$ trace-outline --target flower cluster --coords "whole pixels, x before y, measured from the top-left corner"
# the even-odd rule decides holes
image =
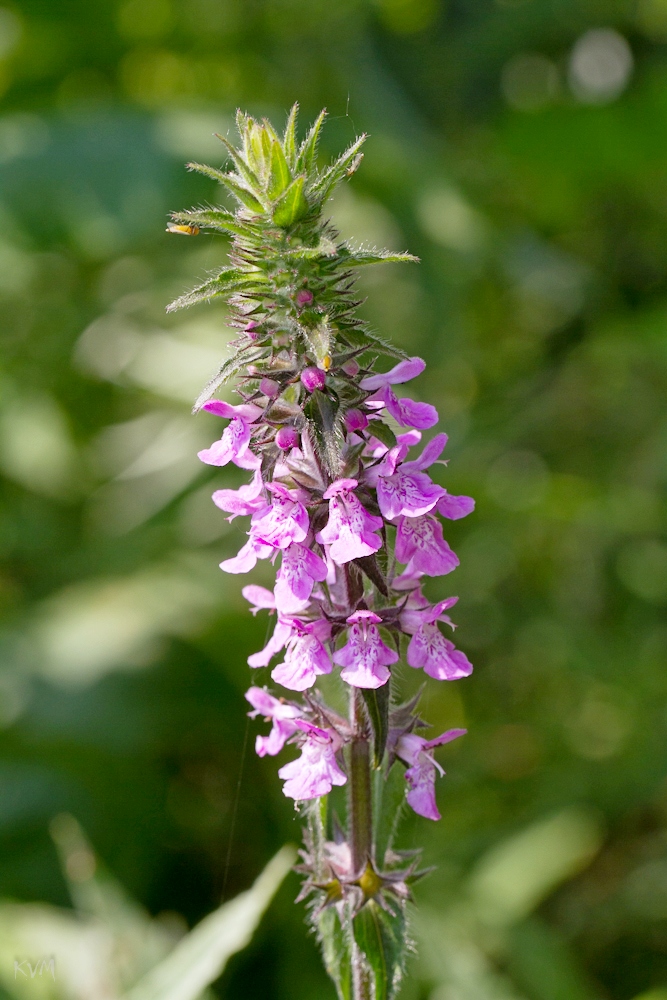
[[[457,519],[471,512],[475,503],[467,496],[453,496],[432,480],[427,470],[439,461],[448,439],[437,433],[414,458],[410,453],[439,418],[433,406],[396,396],[393,387],[419,375],[426,366],[415,356],[400,362],[384,374],[365,374],[356,363],[336,371],[318,369],[317,391],[325,392],[328,378],[346,379],[361,398],[345,413],[340,450],[341,467],[348,473],[332,481],[317,453],[303,409],[315,387],[307,366],[299,374],[298,403],[290,420],[275,428],[269,418],[281,396],[265,379],[241,406],[210,400],[202,408],[229,420],[220,440],[198,454],[202,461],[216,466],[231,462],[254,473],[250,484],[214,492],[213,501],[231,517],[250,516],[248,539],[236,556],[220,564],[227,573],[246,573],[264,558],[278,564],[274,591],[249,584],[243,592],[254,610],[265,609],[276,618],[273,633],[265,648],[248,659],[253,669],[278,661],[270,673],[274,683],[292,693],[312,690],[319,676],[340,667],[340,678],[353,689],[376,689],[390,683],[391,667],[399,661],[402,635],[407,636],[406,662],[437,680],[454,680],[471,674],[471,662],[442,632],[438,623],[455,628],[447,613],[456,597],[433,604],[421,593],[422,578],[449,574],[459,563],[444,537],[442,518]],[[299,801],[319,797],[347,781],[342,751],[351,729],[320,701],[307,700],[301,707],[253,686],[246,695],[257,714],[274,723],[270,737],[257,737],[257,753],[276,755],[288,740],[298,745],[302,756],[280,769],[285,794]],[[435,798],[436,765],[432,749],[464,732],[455,729],[430,742],[413,733],[419,718],[413,714],[402,732],[392,732],[391,753],[407,764],[408,803],[422,816],[439,819]],[[390,442],[387,416],[403,431]],[[271,454],[271,479],[262,476],[267,454]]]
[[[215,468],[233,464],[248,473],[248,481],[236,489],[216,489],[212,500],[230,519],[249,518],[247,537],[239,552],[221,563],[224,572],[244,575],[265,559],[277,569],[273,590],[251,583],[242,589],[253,614],[268,612],[274,627],[266,646],[249,657],[250,668],[270,670],[271,691],[261,681],[246,692],[252,715],[271,723],[270,732],[256,736],[256,753],[275,757],[288,745],[299,753],[279,769],[285,795],[306,806],[303,895],[311,898],[310,914],[340,998],[394,997],[408,950],[404,908],[410,885],[418,875],[416,854],[395,851],[396,808],[394,795],[383,797],[384,782],[404,783],[404,799],[418,815],[438,820],[435,750],[465,732],[457,728],[427,740],[416,698],[398,705],[395,672],[401,660],[439,682],[469,676],[473,666],[450,639],[452,597],[433,603],[421,589],[426,579],[450,574],[459,564],[445,537],[443,523],[469,515],[475,504],[469,497],[452,495],[430,475],[448,440],[434,430],[439,418],[434,406],[403,396],[401,387],[421,374],[425,363],[387,344],[357,316],[353,274],[359,266],[416,260],[411,255],[356,248],[342,241],[324,214],[329,195],[361,164],[363,135],[332,164],[319,169],[317,151],[323,112],[300,144],[296,141],[296,105],[280,138],[267,120],[260,123],[239,113],[240,148],[222,139],[235,169],[227,172],[195,163],[190,168],[218,181],[239,203],[235,212],[211,206],[174,214],[170,230],[191,236],[208,229],[233,238],[229,265],[169,306],[170,310],[222,297],[238,335],[231,354],[195,404],[226,422],[220,438],[198,456]],[[318,678],[335,673],[350,694],[347,717],[326,704]],[[335,786],[346,786],[345,831],[326,809],[326,798]],[[235,380],[236,403],[213,398],[219,386]],[[374,932],[362,929],[371,918]]]

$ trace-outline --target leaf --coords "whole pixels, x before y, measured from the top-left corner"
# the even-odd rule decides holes
[[[304,408],[304,412],[314,433],[316,447],[332,478],[337,480],[341,463],[344,441],[341,427],[337,419],[338,409],[327,395],[319,390],[315,390]]]
[[[325,108],[320,114],[311,128],[300,149],[295,168],[297,173],[304,172],[309,175],[314,165],[316,158],[320,132],[327,113]]]
[[[405,919],[401,908],[394,917],[380,907],[371,899],[353,919],[353,929],[355,941],[362,952],[370,969],[374,985],[374,1000],[390,1000],[394,997],[401,980],[406,958],[407,946],[405,931]]]
[[[125,994],[125,1000],[196,1000],[205,988],[219,977],[230,956],[243,949],[249,942],[265,910],[296,859],[296,851],[288,845],[280,850],[269,863],[250,889],[223,905],[206,917],[176,945],[172,952]]]
[[[171,213],[171,218],[178,223],[189,224],[204,228],[213,229],[225,233],[249,237],[252,233],[249,227],[237,221],[233,214],[222,210],[210,209],[194,209],[189,211]]]
[[[258,282],[259,275],[248,275],[236,268],[230,268],[222,271],[205,282],[171,302],[166,308],[166,312],[170,313],[202,301],[206,301],[224,293],[228,293],[241,290]]]
[[[223,174],[221,181],[236,198],[247,208],[255,214],[259,215],[264,214],[265,208],[255,195],[245,187],[232,174]]]
[[[382,867],[385,862],[385,855],[392,846],[400,818],[404,808],[406,788],[405,769],[401,763],[395,762],[386,775],[381,771],[377,771],[375,776],[374,829],[375,858],[377,866]]]
[[[339,1000],[352,1000],[353,996],[352,969],[352,943],[342,924],[337,909],[330,907],[320,913],[316,919],[316,927],[322,950],[324,963],[328,974],[336,985]]]
[[[235,166],[241,177],[250,189],[259,192],[261,188],[260,181],[254,172],[248,165],[235,147],[222,135],[216,133],[216,137],[224,144]]]
[[[276,204],[273,213],[273,222],[282,228],[288,228],[301,218],[308,210],[308,204],[303,192],[304,182],[304,177],[300,176],[293,181]]]
[[[284,153],[279,141],[274,140],[271,147],[271,154],[269,180],[267,192],[269,197],[272,201],[280,197],[289,186],[292,180],[292,176]]]
[[[356,350],[364,348],[370,350],[377,351],[388,356],[403,360],[407,360],[410,356],[401,349],[387,342],[377,334],[372,334],[368,330],[350,329],[345,329],[344,336],[350,347]]]
[[[268,348],[258,348],[248,351],[241,350],[231,357],[225,360],[217,372],[207,383],[194,404],[193,413],[197,412],[219,387],[228,381],[244,367],[265,357],[269,350]]]
[[[297,155],[296,150],[296,130],[299,107],[298,102],[295,102],[292,107],[287,122],[283,139],[283,148],[287,161],[292,168],[295,168]]]
[[[349,255],[341,255],[342,263],[347,267],[364,266],[379,263],[390,263],[419,262],[419,258],[406,252],[397,253],[386,250],[379,250],[367,251],[359,249],[360,250],[350,250]]]
[[[374,762],[376,768],[380,766],[385,749],[388,733],[389,698],[390,696],[388,683],[376,689],[361,689],[373,728],[374,744]]]
[[[368,429],[369,433],[390,449],[394,447],[397,443],[396,437],[392,429],[381,420],[370,420]]]
[[[351,145],[322,175],[316,184],[312,186],[312,191],[320,201],[325,201],[339,182],[345,177],[348,168],[355,159],[360,148],[367,138],[367,134],[361,134]]]

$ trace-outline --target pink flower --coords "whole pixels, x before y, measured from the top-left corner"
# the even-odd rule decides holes
[[[355,559],[370,555],[382,547],[382,540],[374,533],[383,526],[382,518],[369,514],[352,491],[359,485],[357,479],[342,479],[334,482],[323,495],[329,501],[329,519],[325,528],[316,535],[316,540],[321,544],[330,545],[330,556],[336,564],[341,565]]]
[[[245,693],[245,697],[255,710],[247,714],[253,719],[260,713],[267,721],[271,719],[273,724],[269,736],[256,736],[255,750],[258,756],[275,755],[280,752],[288,738],[292,736],[299,728],[295,721],[302,712],[297,706],[276,698],[269,694],[265,689],[253,686]]]
[[[433,406],[406,398],[398,399],[390,386],[411,380],[423,372],[425,364],[421,358],[414,357],[408,360],[400,362],[387,373],[373,375],[362,379],[360,387],[374,393],[370,400],[381,402],[394,419],[402,426],[409,426],[424,429],[434,426],[438,420],[438,414]]]
[[[408,783],[407,802],[417,814],[436,821],[441,818],[437,807],[435,795],[435,780],[437,771],[444,777],[445,772],[439,764],[434,760],[433,751],[435,747],[449,742],[465,734],[467,729],[453,729],[444,733],[438,738],[428,741],[414,734],[405,734],[399,738],[396,749],[397,755],[410,765],[404,774]]]
[[[368,417],[360,410],[356,408],[353,408],[348,410],[345,414],[344,420],[346,428],[349,432],[353,432],[365,429],[369,423]]]
[[[251,435],[250,425],[256,421],[264,412],[261,408],[251,403],[235,406],[219,400],[211,400],[204,404],[203,409],[222,417],[231,419],[220,440],[216,442],[209,448],[199,452],[198,456],[203,463],[222,467],[231,461],[241,468],[256,469],[262,464],[260,458],[250,451],[248,447]]]
[[[458,598],[449,598],[431,607],[414,610],[407,608],[401,613],[400,620],[404,631],[413,634],[407,649],[407,663],[414,668],[423,668],[426,674],[438,680],[454,680],[470,675],[473,669],[472,665],[464,654],[456,648],[452,642],[444,637],[438,628],[437,621],[442,620],[451,625],[451,621],[443,612],[457,602]]]
[[[437,508],[438,512],[443,516],[449,519],[459,519],[468,515],[475,509],[475,499],[464,495],[456,496],[446,493],[438,501]]]
[[[334,785],[344,785],[347,779],[337,763],[335,755],[341,746],[341,739],[333,729],[322,729],[299,719],[298,726],[306,735],[306,739],[301,749],[301,757],[285,765],[278,771],[279,777],[286,780],[283,789],[285,795],[296,800],[306,800],[327,795]]]
[[[325,562],[313,552],[295,541],[283,550],[282,563],[277,575],[275,590],[275,602],[280,613],[294,613],[301,610],[310,597],[315,581],[321,582],[326,579],[328,570]]]
[[[313,294],[310,290],[306,289],[300,289],[296,295],[296,304],[302,307],[311,305],[313,301]]]
[[[276,601],[273,593],[262,586],[251,584],[242,588],[242,596],[253,605],[250,610],[254,617],[260,609],[268,609],[272,611],[276,609]]]
[[[248,657],[248,665],[252,668],[266,667],[274,656],[282,650],[292,635],[292,626],[290,621],[285,621],[279,618],[276,624],[273,634],[264,649]]]
[[[330,635],[330,625],[323,619],[312,622],[304,623],[296,619],[289,619],[292,629],[291,637],[288,642],[284,662],[275,667],[271,675],[276,682],[291,690],[302,691],[312,687],[318,675],[331,673],[332,666],[329,656],[321,640],[327,640]]]
[[[384,643],[376,626],[382,619],[371,611],[361,609],[345,619],[352,626],[347,632],[348,643],[333,654],[334,662],[344,667],[341,673],[341,678],[353,687],[371,689],[377,688],[385,684],[390,679],[390,671],[386,668],[399,660],[398,654]]]
[[[271,546],[264,543],[253,537],[251,537],[238,552],[237,556],[225,560],[219,564],[220,568],[225,572],[232,574],[244,574],[253,569],[259,559],[263,559],[268,558],[273,555],[274,550]]]
[[[447,442],[447,435],[439,434],[424,448],[422,454],[418,459],[403,463],[396,469],[406,445],[401,444],[388,452],[380,468],[380,474],[377,481],[378,504],[383,515],[390,520],[401,516],[416,517],[427,513],[435,507],[439,499],[446,491],[438,485],[433,483],[428,475],[422,470],[436,462]]]
[[[252,515],[269,506],[263,494],[264,485],[259,468],[256,468],[251,483],[241,486],[238,490],[224,489],[215,491],[212,496],[214,503],[221,509],[232,514],[227,520],[231,521],[238,515]]]
[[[300,379],[307,391],[312,393],[316,389],[322,389],[326,381],[326,375],[324,371],[316,367],[312,366],[304,369],[301,373]]]
[[[296,430],[292,427],[284,426],[277,431],[275,438],[276,445],[282,450],[289,450],[299,445],[300,441],[300,436]]]
[[[459,560],[443,537],[443,529],[441,523],[429,513],[416,517],[401,517],[398,526],[395,549],[396,559],[402,563],[408,563],[407,572],[413,569],[429,576],[445,575],[455,569],[459,564]]]
[[[298,490],[291,490],[278,482],[267,483],[267,488],[273,495],[272,505],[266,510],[253,517],[251,528],[251,537],[274,548],[284,549],[294,542],[302,542],[308,533],[309,525],[308,513],[302,502],[303,494]]]

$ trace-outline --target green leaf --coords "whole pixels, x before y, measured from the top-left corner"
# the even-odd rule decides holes
[[[371,973],[374,986],[374,1000],[393,1000],[402,977],[407,949],[404,914],[401,909],[394,917],[382,909],[374,900],[369,900],[353,920],[354,938],[359,948],[363,953]]]
[[[222,271],[197,287],[173,301],[167,306],[166,311],[170,313],[202,301],[207,301],[217,296],[246,288],[250,285],[255,285],[260,277],[256,274],[246,275],[237,268],[230,268]]]
[[[373,728],[374,742],[374,762],[376,767],[380,766],[385,749],[388,731],[389,697],[390,699],[389,685],[388,683],[376,689],[361,689]]]
[[[344,441],[341,427],[337,419],[338,408],[326,394],[319,390],[315,390],[304,408],[304,412],[314,433],[315,443],[318,452],[333,480],[338,479],[341,464]]]
[[[261,187],[259,179],[254,172],[248,165],[237,149],[222,135],[215,133],[217,138],[224,144],[236,168],[244,182],[253,190],[259,191]]]
[[[374,820],[374,839],[376,864],[380,867],[384,865],[386,852],[392,847],[398,824],[404,808],[406,789],[405,768],[401,763],[395,762],[386,775],[381,771],[377,771],[374,777],[375,785]]]
[[[270,348],[262,347],[251,350],[241,350],[231,357],[225,360],[217,372],[207,383],[194,404],[193,413],[198,412],[204,404],[220,386],[227,382],[248,365],[256,362],[265,357],[269,352]]]
[[[269,197],[272,201],[278,198],[283,194],[290,184],[292,180],[292,176],[280,142],[278,140],[274,140],[271,147],[271,153],[269,179],[267,192]]]
[[[372,420],[369,425],[368,432],[384,444],[389,448],[393,447],[398,443],[395,435],[391,428],[381,420]]]
[[[406,252],[401,252],[397,253],[386,250],[376,250],[368,251],[360,249],[350,249],[349,254],[341,254],[342,263],[347,267],[355,267],[369,265],[379,263],[388,263],[419,262],[419,258]]]
[[[320,133],[327,113],[324,109],[318,117],[309,132],[300,149],[296,165],[296,171],[297,173],[302,171],[309,175],[315,164]]]
[[[303,192],[304,179],[303,176],[296,178],[290,185],[276,204],[273,211],[273,222],[282,228],[288,228],[301,218],[307,212],[309,207]]]
[[[125,1000],[197,1000],[205,988],[219,977],[230,956],[243,949],[249,942],[265,910],[296,859],[296,851],[291,847],[284,847],[269,863],[250,889],[228,902],[206,917],[176,945],[172,952],[125,994]]]
[[[352,349],[359,350],[364,348],[378,352],[390,357],[405,360],[409,357],[405,351],[392,345],[376,334],[371,333],[366,329],[362,330],[358,329],[345,329],[344,334],[345,339]]]
[[[319,200],[325,201],[339,182],[345,177],[348,169],[355,159],[361,146],[365,142],[367,135],[362,133],[351,145],[322,175],[312,189],[313,193],[317,195]]]
[[[234,196],[247,208],[255,214],[259,215],[264,214],[265,208],[255,195],[245,187],[234,175],[228,174],[223,174],[221,181]]]
[[[170,213],[174,223],[187,224],[203,228],[213,229],[217,231],[247,237],[252,236],[252,230],[242,223],[238,222],[233,214],[224,210],[212,209],[194,209],[187,211]]]
[[[352,1000],[353,996],[352,967],[352,942],[349,934],[343,926],[338,913],[334,907],[329,907],[320,913],[316,920],[316,927],[322,950],[325,967],[329,975],[335,984],[339,1000]]]
[[[295,102],[290,111],[283,139],[283,149],[287,160],[291,168],[295,169],[297,156],[296,147],[296,130],[299,107],[298,102]]]

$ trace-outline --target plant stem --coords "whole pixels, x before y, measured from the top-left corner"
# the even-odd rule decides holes
[[[357,875],[362,874],[372,854],[372,804],[371,781],[371,755],[362,693],[354,689],[351,698],[351,721],[353,725],[353,737],[351,741],[349,759],[350,763],[349,826],[349,840],[351,849],[353,869]]]
[[[373,991],[371,983],[371,979],[359,948],[355,944],[353,954],[353,1000],[372,1000],[373,996]]]

